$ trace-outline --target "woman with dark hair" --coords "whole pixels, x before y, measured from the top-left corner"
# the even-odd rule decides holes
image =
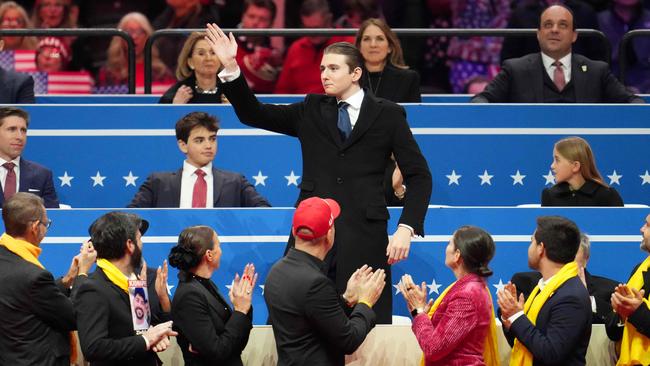
[[[557,142],[554,146],[551,168],[555,177],[556,184],[549,188],[545,188],[542,193],[541,200],[541,206],[623,206],[623,201],[619,194],[614,188],[607,185],[604,181],[596,166],[594,155],[587,141],[579,137],[568,137]]]
[[[355,43],[363,56],[365,69],[361,79],[361,86],[366,88],[376,96],[398,103],[421,102],[420,87],[420,75],[415,71],[410,69],[405,65],[401,46],[399,40],[395,34],[383,20],[371,17],[362,23],[357,33]]]
[[[218,81],[217,74],[221,68],[220,62],[212,49],[205,39],[205,33],[194,32],[187,39],[178,57],[178,61],[176,71],[176,76],[179,81],[174,85],[160,98],[159,103],[174,104],[215,103],[222,103],[223,96]]]
[[[252,326],[252,294],[257,278],[254,266],[250,264],[246,265],[242,277],[236,274],[229,295],[234,311],[230,307],[219,291],[217,286],[210,279],[213,273],[219,266],[222,253],[217,235],[209,226],[193,226],[183,230],[179,236],[178,244],[171,249],[169,256],[169,264],[179,270],[179,282],[172,303],[172,314],[175,329],[180,333],[177,338],[186,365],[242,365],[241,354],[247,343]]]
[[[457,280],[444,290],[436,300],[427,302],[427,288],[424,282],[419,286],[415,285],[410,275],[406,274],[402,277],[399,288],[413,317],[412,329],[424,353],[423,365],[482,365],[495,366],[499,364],[498,357],[495,318],[492,301],[485,279],[493,274],[488,265],[495,252],[495,245],[491,236],[481,228],[470,226],[462,226],[453,235],[446,248],[445,265],[452,270]]]

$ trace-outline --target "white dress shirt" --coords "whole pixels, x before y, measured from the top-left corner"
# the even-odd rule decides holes
[[[537,295],[542,292],[545,286],[552,280],[554,276],[551,276],[549,279],[545,280],[541,277],[538,283],[539,291]],[[517,319],[521,316],[524,315],[524,311],[519,311],[508,318],[508,320],[511,324]]]
[[[181,185],[180,208],[192,208],[193,192],[195,183],[198,177],[196,173],[197,168],[186,161],[184,161],[182,174]],[[214,192],[213,185],[212,162],[201,168],[206,173],[204,177],[207,185],[206,208],[213,208],[213,202]]]
[[[564,74],[566,83],[567,85],[571,79],[571,65],[572,67],[571,58],[571,52],[565,56],[558,60],[562,63],[562,70]],[[551,80],[554,81],[554,73],[556,66],[552,65],[556,60],[548,56],[541,52],[542,60],[543,64],[546,71]]]
[[[8,173],[8,169],[3,166],[2,165],[9,161],[0,158],[0,181],[2,185],[3,192],[4,192],[6,179]],[[15,164],[14,170],[16,177],[16,192],[19,192],[20,186],[19,187],[20,179],[20,155],[15,159],[10,161]]]
[[[354,127],[359,117],[361,105],[365,94],[362,88],[361,88],[347,99],[343,100],[337,100],[337,104],[343,101],[349,104],[347,110],[349,115],[352,128]]]

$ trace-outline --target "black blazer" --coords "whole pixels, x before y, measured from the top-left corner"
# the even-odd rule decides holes
[[[638,332],[649,338],[650,338],[650,309],[642,304],[627,320],[633,325],[634,325]],[[606,320],[606,331],[609,338],[614,341],[620,341],[622,338],[624,328],[623,323],[620,318],[615,312],[611,312],[609,316]],[[650,299],[650,271],[646,271],[642,273],[644,281],[643,289],[645,290],[644,299]],[[629,277],[631,277],[636,271],[640,264],[635,267]]]
[[[159,359],[153,351],[147,351],[144,337],[136,334],[133,328],[133,322],[128,294],[111,282],[106,276],[101,268],[97,268],[88,278],[84,279],[78,276],[77,280],[82,279],[81,283],[75,285],[75,292],[73,296],[81,348],[85,358],[94,366],[110,365],[121,366],[153,366],[159,364]]]
[[[413,227],[417,235],[424,235],[423,224],[432,189],[431,173],[407,123],[404,108],[392,102],[376,98],[366,91],[361,107],[359,118],[348,139],[343,143],[337,126],[338,112],[336,98],[323,95],[308,94],[302,102],[285,105],[261,104],[250,90],[244,78],[240,77],[230,82],[223,83],[223,89],[241,121],[248,125],[296,137],[300,140],[303,164],[299,198],[296,203],[313,196],[334,198],[341,206],[342,212],[336,223],[336,242],[328,260],[336,264],[336,281],[338,290],[343,291],[351,274],[364,264],[385,269],[390,279],[390,266],[386,264],[387,228],[388,213],[384,185],[384,175],[392,152],[400,167],[408,188],[399,222]],[[375,307],[379,323],[390,323],[392,314],[392,296],[390,287],[386,286],[381,299]]]
[[[344,355],[352,353],[359,347],[375,324],[375,314],[366,304],[357,304],[348,316],[344,310],[344,305],[332,282],[322,271],[325,263],[305,252],[292,248],[285,257],[274,264],[266,278],[264,296],[269,312],[270,321],[272,325],[278,353],[278,365],[326,365],[330,366],[344,365]]]
[[[183,353],[185,365],[230,365],[235,366],[242,365],[241,354],[247,344],[252,325],[252,310],[247,314],[232,310],[229,305],[219,292],[217,287],[210,279],[198,279],[191,274],[180,271],[179,276],[179,283],[174,295],[172,306],[172,316],[174,320],[174,327],[179,333],[177,339]],[[200,281],[206,281],[213,291],[208,290]],[[188,351],[190,343],[196,353]]]
[[[53,182],[53,176],[51,170],[37,163],[29,161],[21,157],[20,164],[19,191],[32,193],[42,198],[43,198],[45,208],[59,208],[59,202]],[[4,195],[1,185],[0,188],[0,207],[4,202]]]
[[[76,329],[76,325],[72,303],[68,297],[69,290],[64,288],[60,281],[55,282],[50,272],[24,260],[4,247],[0,245],[0,277],[2,281],[0,288],[0,313],[3,317],[0,321],[0,365],[37,365],[68,366],[70,362],[70,341],[69,332]]]
[[[417,71],[409,69],[399,69],[388,62],[381,73],[380,79],[371,86],[369,80],[368,72],[364,70],[361,81],[361,86],[372,92],[377,97],[386,99],[396,103],[421,103],[420,84],[420,76]]]
[[[593,181],[586,181],[582,187],[576,191],[571,191],[569,183],[564,182],[557,184],[549,188],[545,188],[542,192],[541,199],[541,206],[548,206],[624,206],[623,201],[616,189],[612,187],[606,187]]]
[[[192,98],[186,103],[191,104],[199,104],[222,103],[222,91],[221,91],[219,79],[217,79],[217,92],[214,94],[203,94],[196,91],[196,77],[193,75],[183,80],[179,81],[168,89],[161,97],[159,100],[159,104],[172,104],[175,95],[178,89],[182,86],[188,86],[192,88]]]
[[[586,364],[586,355],[591,333],[591,307],[588,291],[577,276],[566,281],[546,302],[542,307],[537,318],[535,326],[524,314],[515,320],[508,331],[503,330],[506,336],[516,337],[534,356],[533,365],[561,365],[566,366]]]
[[[255,190],[254,186],[249,183],[243,175],[213,168],[213,207],[270,207],[269,202]],[[182,173],[182,168],[175,172],[161,172],[151,174],[141,186],[128,207],[133,208],[178,208],[180,204]]]
[[[593,296],[596,303],[596,312],[592,314],[592,324],[604,324],[607,317],[612,313],[611,301],[611,295],[618,283],[611,279],[599,276],[594,276],[585,269],[585,277],[588,291],[590,296]],[[523,293],[526,299],[537,284],[542,275],[538,272],[530,271],[532,272],[520,272],[513,275],[511,281],[517,287],[517,294]]]
[[[484,91],[473,97],[471,101],[477,103],[544,103],[544,78],[546,73],[540,53],[534,53],[518,58],[505,60],[499,73],[488,85]],[[628,91],[611,72],[607,63],[600,61],[593,61],[581,55],[573,53],[572,57],[571,78],[570,82],[574,85],[576,103],[645,103],[642,99]]]
[[[0,68],[0,105],[5,104],[31,104],[35,103],[34,86],[34,81],[31,75],[7,70]]]

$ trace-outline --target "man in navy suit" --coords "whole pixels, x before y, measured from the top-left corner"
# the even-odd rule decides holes
[[[212,164],[217,151],[217,140],[218,122],[215,117],[203,112],[192,112],[180,119],[176,125],[176,135],[179,148],[187,157],[182,168],[175,172],[160,172],[151,174],[140,188],[128,207],[143,208],[169,208],[178,207],[182,208],[203,207],[269,207],[270,205],[241,174],[222,170],[214,168]]]
[[[578,37],[573,15],[570,9],[563,5],[556,4],[547,8],[541,15],[537,35],[541,53],[533,53],[522,57],[504,61],[501,72],[488,84],[485,90],[472,98],[472,102],[479,103],[645,103],[642,99],[628,91],[611,72],[608,63],[592,60],[572,52],[572,46]]]
[[[53,181],[52,174],[50,170],[39,164],[27,160],[21,157],[27,138],[27,129],[29,125],[29,116],[27,112],[19,108],[13,107],[1,107],[0,112],[0,181],[2,185],[2,194],[0,194],[0,205],[17,192],[29,192],[42,197],[46,208],[58,208],[59,204]]]
[[[591,335],[592,313],[590,297],[585,285],[579,277],[578,267],[574,260],[580,244],[580,232],[575,223],[565,218],[557,216],[545,216],[537,218],[537,226],[528,249],[528,263],[531,268],[540,272],[542,276],[524,305],[524,294],[517,295],[515,286],[511,283],[507,284],[504,289],[497,292],[498,303],[502,313],[501,317],[505,336],[517,338],[513,351],[513,357],[516,357],[515,349],[523,346],[532,356],[534,365],[585,365],[587,349]]]
[[[35,103],[34,88],[34,83],[33,79],[30,75],[7,70],[0,68],[0,104],[31,104]],[[0,40],[0,51],[2,51],[4,46],[4,41]]]

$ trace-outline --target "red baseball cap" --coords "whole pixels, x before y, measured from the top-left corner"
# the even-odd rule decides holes
[[[340,214],[340,206],[334,199],[325,199],[318,197],[312,197],[301,201],[294,213],[292,230],[293,234],[305,240],[310,240],[324,236],[333,225],[335,220]],[[309,229],[314,234],[298,233],[298,229]]]

